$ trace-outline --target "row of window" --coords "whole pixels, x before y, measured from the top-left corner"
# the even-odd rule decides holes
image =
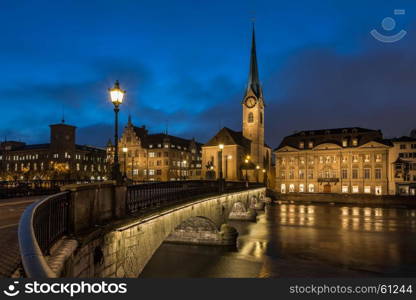
[[[5,160],[12,161],[22,161],[33,160],[44,159],[48,158],[49,154],[40,154],[42,155],[36,154],[27,154],[25,155],[16,155],[4,156]],[[101,157],[91,156],[76,154],[75,157],[76,160],[81,160],[88,161],[90,160],[96,162],[102,162],[106,160]],[[52,158],[57,159],[60,157],[62,157],[66,159],[71,159],[71,155],[66,152],[62,154],[56,153],[52,154]],[[0,155],[0,160],[3,160],[3,155]]]
[[[337,178],[337,171],[333,170],[323,170],[319,172],[319,178]],[[367,179],[371,179],[371,168],[364,168],[363,171],[362,178]],[[382,179],[382,168],[374,168],[374,179]],[[359,179],[359,169],[354,167],[351,171],[351,179]],[[349,179],[348,169],[341,169],[341,179]],[[295,179],[295,170],[291,168],[288,172],[288,179]],[[305,179],[305,170],[302,169],[298,171],[298,179]],[[314,179],[314,170],[310,169],[307,172],[307,179]],[[280,173],[280,179],[286,179],[286,171],[282,170]]]
[[[416,152],[410,152],[406,153],[399,153],[399,157],[402,158],[416,158]]]
[[[400,149],[403,149],[401,150],[406,149],[407,149],[407,144],[400,144]],[[410,144],[410,149],[416,149],[416,144]]]
[[[363,155],[353,154],[351,158],[353,163],[354,162],[358,162],[362,161],[367,163],[371,162],[371,156],[372,155],[368,154]],[[326,163],[327,164],[336,163],[337,161],[337,156],[335,155],[330,155],[326,156],[319,156],[319,163],[322,164]],[[375,162],[382,162],[382,154],[376,154],[374,158]],[[289,164],[293,164],[297,161],[297,157],[289,157],[288,160]],[[301,157],[298,159],[300,164],[305,164],[306,162],[305,157]],[[348,161],[348,157],[344,155],[341,159],[342,163],[347,163]],[[309,164],[314,164],[315,157],[311,157],[313,158],[307,158]],[[282,165],[286,165],[286,157],[285,159],[284,157],[279,160]]]
[[[40,170],[42,171],[46,169],[44,163],[42,162],[39,164],[35,163],[31,164],[30,162],[25,164],[23,163],[19,164],[15,163],[11,165],[10,164],[6,164],[6,171],[10,171],[13,170],[17,172],[18,171],[36,171]],[[97,165],[96,168],[94,164],[89,165],[85,164],[82,168],[81,167],[80,163],[76,163],[75,167],[77,171],[81,171],[81,169],[85,171],[89,170],[93,172],[96,170],[99,172],[103,171],[102,170],[106,171],[106,165],[100,166],[102,165]],[[69,164],[65,164],[65,169],[70,171],[71,167]]]
[[[353,186],[346,185],[342,185],[341,188],[341,192],[344,193],[362,193],[371,194],[374,190],[374,194],[379,195],[383,194],[382,193],[382,186],[377,186],[373,187],[368,185],[364,186],[363,190],[360,191],[360,187],[357,185],[351,185]],[[306,192],[306,188],[305,184],[300,184],[297,188],[295,184],[289,184],[287,187],[286,184],[281,184],[280,188],[280,192],[283,193],[288,193],[286,192],[293,193],[297,192],[301,193]],[[315,193],[315,186],[314,184],[310,184],[306,187],[308,188],[307,192],[311,193]]]
[[[358,140],[357,138],[353,138],[351,142],[351,146],[355,146],[354,147],[358,146]],[[344,147],[348,147],[349,145],[349,140],[347,139],[343,139],[342,142],[342,146]],[[299,147],[300,149],[304,149],[305,147],[305,143],[304,141],[300,141],[299,143]],[[310,148],[310,149],[314,147],[314,142],[312,141],[308,141],[308,148]]]

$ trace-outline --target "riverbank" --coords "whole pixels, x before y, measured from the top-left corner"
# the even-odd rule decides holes
[[[333,194],[329,193],[325,194],[321,193],[296,193],[282,194],[268,189],[268,196],[272,198],[274,201],[278,201],[299,203],[303,203],[310,204],[308,203],[341,204],[368,205],[372,206],[393,207],[416,208],[416,196],[407,196],[385,195],[380,196],[364,194]]]

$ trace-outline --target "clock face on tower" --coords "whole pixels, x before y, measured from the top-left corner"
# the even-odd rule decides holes
[[[247,97],[245,100],[245,104],[248,108],[252,108],[256,105],[257,101],[257,99],[255,97],[251,96]]]

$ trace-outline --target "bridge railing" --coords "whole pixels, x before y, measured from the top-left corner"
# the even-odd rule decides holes
[[[58,276],[49,267],[45,258],[54,244],[62,237],[68,235],[76,235],[109,223],[114,220],[151,208],[160,207],[202,196],[215,195],[260,187],[264,185],[252,183],[212,181],[200,180],[198,181],[179,181],[148,183],[126,186],[117,185],[113,182],[78,185],[71,185],[61,188],[66,191],[49,196],[32,204],[26,208],[20,219],[18,231],[19,244],[23,265],[26,273],[29,277],[42,278]]]
[[[201,196],[222,193],[233,192],[250,188],[261,187],[261,184],[241,182],[222,182],[217,180],[213,181],[203,180],[191,180],[187,181],[176,181],[151,183],[131,185],[127,187],[126,204],[126,209],[127,213],[132,214],[136,213],[142,210],[174,203],[180,201],[191,198],[193,196]]]
[[[43,278],[48,277],[57,277],[49,267],[44,256],[49,254],[49,250],[56,241],[69,232],[70,192],[63,192],[48,197],[32,204],[24,211],[19,223],[19,230],[18,234],[20,251],[24,268],[29,277]]]
[[[14,181],[0,181],[0,199],[20,197],[32,196],[54,194],[59,192],[61,186],[72,184],[83,184],[88,183],[99,182],[100,181],[82,180],[18,180]]]

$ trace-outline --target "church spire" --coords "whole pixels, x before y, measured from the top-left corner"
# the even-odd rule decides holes
[[[251,89],[253,92],[257,97],[261,97],[262,92],[261,91],[260,81],[259,79],[258,68],[256,51],[255,30],[254,23],[253,21],[252,34],[251,54],[250,59],[250,68],[248,82],[248,89],[252,88]]]

